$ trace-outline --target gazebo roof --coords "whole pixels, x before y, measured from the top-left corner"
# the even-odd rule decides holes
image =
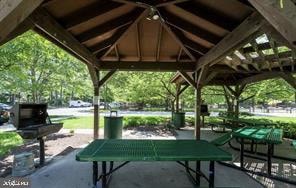
[[[75,4],[72,0],[20,0],[16,1],[2,0],[0,4],[0,24],[1,28],[0,35],[0,45],[30,29],[32,29],[67,51],[87,64],[93,79],[96,70],[113,70],[166,71],[179,71],[190,77],[186,72],[194,72],[207,69],[208,84],[235,84],[250,76],[267,72],[294,72],[294,68],[296,41],[296,8],[294,0],[286,0],[282,6],[277,0],[156,0],[149,1],[145,0],[134,1],[130,0],[75,0]],[[264,42],[259,42],[255,39],[264,33],[266,33]]]

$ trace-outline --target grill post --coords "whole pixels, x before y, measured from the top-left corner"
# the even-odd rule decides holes
[[[39,165],[42,166],[44,165],[45,159],[45,152],[44,145],[44,141],[43,137],[40,137],[36,139],[39,140],[39,153],[40,151],[39,158]]]

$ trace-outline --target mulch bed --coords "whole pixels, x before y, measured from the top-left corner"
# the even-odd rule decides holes
[[[93,135],[83,134],[62,134],[56,133],[58,134],[53,134],[46,137],[45,142],[45,152],[46,156],[61,156],[66,155],[77,148],[84,144],[88,143],[93,139]],[[8,155],[1,157],[0,158],[0,177],[5,177],[11,174],[11,171],[13,159],[13,155],[19,154],[25,152],[30,152],[34,153],[36,159],[37,158],[39,157],[39,142],[36,140],[28,140],[24,145],[14,148]]]

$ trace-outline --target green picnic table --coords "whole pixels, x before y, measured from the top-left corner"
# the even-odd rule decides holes
[[[232,155],[216,146],[204,140],[134,140],[122,139],[96,139],[76,155],[76,160],[80,161],[93,162],[93,185],[96,186],[98,180],[101,180],[101,184],[103,188],[107,186],[112,173],[132,161],[145,161],[149,162],[158,161],[174,161],[183,166],[191,179],[198,185],[200,176],[206,179],[209,183],[209,187],[214,187],[214,176],[215,172],[214,161],[228,161],[232,160]],[[209,166],[209,177],[205,176],[200,170],[200,161],[210,161]],[[98,162],[102,162],[102,174],[98,178]],[[194,170],[189,167],[189,161],[196,161],[196,169]],[[121,164],[113,169],[113,162],[124,162]],[[109,168],[109,172],[107,172],[107,162],[110,162]],[[194,173],[195,177],[190,173]]]
[[[268,175],[271,175],[271,159],[273,155],[274,151],[274,145],[277,144],[281,144],[282,142],[283,135],[283,131],[282,129],[263,127],[255,127],[251,126],[253,127],[246,127],[238,129],[234,131],[233,130],[232,136],[235,138],[239,138],[241,146],[240,147],[240,165],[241,169],[243,167],[244,159],[244,146],[245,142],[244,141],[245,139],[257,142],[263,142],[267,144],[268,144],[267,157],[268,172],[267,170]]]
[[[254,121],[250,119],[251,120],[247,119],[239,118],[232,117],[220,116],[218,117],[224,121],[224,122],[227,121],[235,123],[243,124],[249,126],[262,126],[267,127],[276,125],[276,123],[268,122],[266,122]]]

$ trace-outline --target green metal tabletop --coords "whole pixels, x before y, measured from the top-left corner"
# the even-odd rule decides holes
[[[143,140],[111,139],[96,139],[85,148],[76,155],[76,160],[81,161],[180,161],[194,161],[198,160],[203,161],[228,161],[233,159],[231,154],[208,142],[203,140],[195,141],[197,140]]]
[[[232,135],[233,137],[242,138],[259,141],[261,141],[272,144],[281,144],[282,142],[283,135],[283,131],[284,130],[275,128],[259,127],[243,127],[245,128],[241,128],[234,131]]]

